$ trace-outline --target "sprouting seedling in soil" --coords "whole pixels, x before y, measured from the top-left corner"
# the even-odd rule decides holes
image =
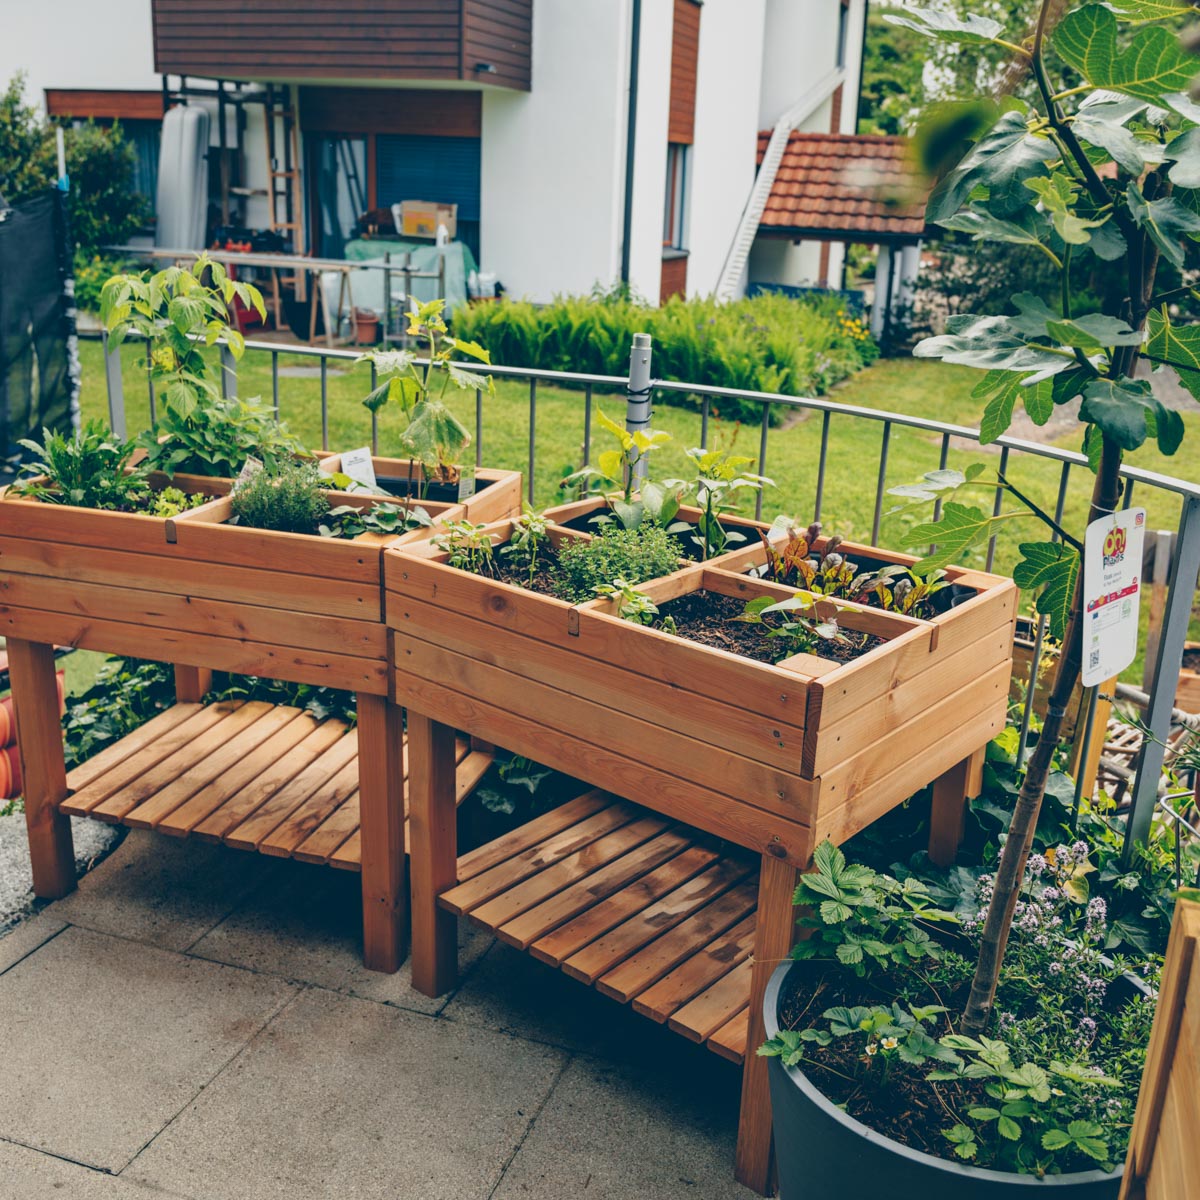
[[[521,515],[513,521],[512,532],[507,544],[500,548],[500,554],[510,558],[515,564],[523,567],[527,575],[528,585],[531,589],[538,570],[540,553],[547,536],[548,523],[543,515],[534,511],[529,505],[525,504]]]
[[[451,567],[482,575],[490,570],[493,557],[493,544],[484,524],[475,524],[465,520],[445,522],[443,531],[432,539],[433,545],[448,554],[447,562]]]
[[[727,449],[708,450],[694,447],[686,453],[694,465],[695,473],[687,483],[688,490],[693,491],[701,513],[691,540],[700,547],[704,561],[724,552],[729,547],[746,539],[739,531],[724,529],[720,517],[734,510],[740,493],[758,491],[767,485],[774,485],[771,479],[745,471],[755,460],[750,457],[731,454]]]
[[[596,585],[593,590],[597,595],[611,600],[617,604],[618,615],[621,619],[642,625],[650,625],[659,611],[649,596],[637,590],[634,585],[622,578],[616,578],[609,584]]]
[[[733,620],[760,626],[764,635],[777,643],[775,656],[776,660],[818,649],[823,642],[832,645],[849,646],[854,642],[839,626],[835,617],[824,615],[817,610],[817,596],[805,593],[776,602],[769,596],[760,596],[748,602],[743,613]],[[778,620],[768,619],[776,614],[787,614]]]

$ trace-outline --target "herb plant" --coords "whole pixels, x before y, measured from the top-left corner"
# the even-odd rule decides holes
[[[263,469],[252,473],[233,490],[231,497],[233,514],[239,524],[252,528],[295,533],[316,534],[330,510],[330,503],[323,490],[325,482],[312,462],[285,462],[273,470]]]
[[[183,512],[207,502],[209,497],[201,493],[186,494],[178,488],[167,487],[152,495],[148,514],[166,519],[176,516]]]
[[[651,625],[660,611],[648,595],[637,590],[635,586],[626,580],[618,577],[608,584],[596,585],[592,590],[597,596],[611,600],[617,607],[617,614],[623,620],[642,625]]]
[[[701,514],[694,531],[687,527],[690,539],[700,550],[702,559],[706,561],[745,540],[744,535],[735,530],[727,530],[721,523],[721,517],[735,509],[737,499],[741,493],[760,490],[773,482],[765,477],[749,473],[744,469],[755,463],[753,458],[731,454],[727,449],[707,450],[695,448],[686,452],[694,467],[694,475],[687,483],[688,492],[694,493]]]
[[[270,406],[256,399],[215,399],[206,394],[185,417],[170,407],[165,408],[155,429],[144,434],[139,443],[147,449],[149,468],[164,472],[169,478],[178,472],[217,477],[236,477],[249,458],[255,458],[271,469],[304,452],[304,447],[275,416]]]
[[[603,528],[600,534],[587,541],[579,540],[563,543],[558,552],[558,594],[563,599],[576,603],[593,598],[597,586],[609,585],[616,579],[624,579],[635,585],[673,572],[678,569],[683,552],[679,542],[659,526],[646,523],[630,530],[614,524]]]
[[[599,525],[616,520],[624,529],[635,529],[645,521],[665,527],[670,526],[680,506],[682,487],[681,481],[654,482],[645,473],[651,454],[669,444],[672,439],[668,433],[660,431],[628,431],[597,410],[597,420],[601,427],[610,434],[617,446],[599,453],[596,467],[586,467],[567,476],[563,481],[564,486],[587,486],[599,482],[610,509],[593,520]]]
[[[736,620],[759,626],[764,634],[776,644],[775,661],[797,654],[814,652],[823,643],[845,646],[853,645],[856,640],[841,630],[834,615],[819,612],[816,598],[803,593],[777,602],[770,596],[756,597],[747,603],[745,610]]]
[[[43,428],[43,444],[23,439],[19,444],[34,457],[22,466],[22,477],[12,488],[16,493],[33,497],[43,502],[102,510],[133,511],[139,508],[150,494],[143,468],[129,466],[136,448],[134,443],[116,438],[101,421],[92,420],[70,435]]]
[[[1141,1072],[1154,1001],[1131,988],[1124,999],[1119,994],[1124,967],[1103,957],[1108,918],[1104,900],[1074,901],[1067,886],[1088,858],[1089,846],[1082,841],[1031,857],[1024,879],[1014,942],[996,993],[1000,1013],[995,1036],[970,1036],[957,1029],[952,1014],[971,984],[971,953],[984,927],[994,879],[982,874],[962,917],[938,907],[927,885],[911,876],[902,880],[848,861],[830,842],[817,847],[813,872],[803,876],[796,890],[800,927],[810,934],[792,953],[809,964],[794,1001],[784,1002],[780,1033],[758,1051],[808,1071],[845,1111],[918,1150],[1000,1170],[1040,1175],[1112,1167],[1122,1159]],[[1149,955],[1139,965],[1153,977],[1155,960]]]
[[[495,394],[492,378],[459,365],[453,360],[464,355],[485,364],[490,363],[489,352],[471,341],[450,336],[444,317],[444,298],[422,303],[415,301],[409,315],[408,336],[424,344],[425,358],[419,358],[408,349],[372,351],[361,357],[388,378],[365,397],[363,403],[373,414],[393,402],[409,420],[400,442],[405,453],[423,468],[423,481],[455,482],[459,477],[458,461],[471,440],[469,432],[444,402],[449,388]]]
[[[498,552],[526,572],[528,584],[531,588],[538,572],[540,562],[544,556],[544,550],[547,539],[548,522],[541,514],[534,512],[526,503],[520,516],[514,520],[509,540]]]
[[[949,121],[958,121],[951,143],[960,142],[967,122],[974,128],[974,146],[942,176],[928,203],[928,220],[982,242],[1025,245],[1051,262],[1061,284],[1057,298],[1017,294],[1010,316],[958,315],[948,321],[945,334],[920,342],[915,354],[972,367],[982,372],[975,394],[982,404],[981,441],[992,442],[1008,429],[1019,401],[1036,425],[1077,400],[1082,447],[1095,474],[1088,522],[1120,508],[1122,457],[1152,439],[1165,456],[1177,452],[1186,429],[1179,413],[1163,404],[1137,370],[1140,357],[1176,368],[1183,387],[1200,396],[1200,325],[1182,323],[1172,313],[1170,301],[1191,290],[1159,287],[1160,263],[1186,274],[1196,263],[1196,236],[1200,231],[1200,111],[1187,94],[1196,66],[1175,35],[1191,4],[1145,0],[1076,4],[1042,0],[1033,39],[1019,45],[991,18],[912,8],[889,17],[944,46],[984,43],[1004,49],[1037,82],[1037,103],[1007,97],[1004,104],[974,104],[930,125],[920,145],[946,147]],[[1031,515],[1049,527],[1046,539],[1025,542],[1013,578],[1034,590],[1052,636],[1062,644],[1044,726],[1028,765],[997,874],[972,992],[964,1016],[964,1032],[979,1038],[992,1022],[994,996],[1053,759],[1082,660],[1080,542],[1000,475],[988,482],[977,464],[954,479],[928,478],[909,493],[914,500],[942,499],[941,519],[911,530],[913,544],[937,543],[938,550],[923,566],[937,568],[986,541],[1001,523]],[[1071,263],[1091,257],[1121,266],[1126,286],[1099,311],[1085,311],[1073,293]],[[1023,508],[997,514],[962,501],[956,492],[986,484],[1018,500]]]
[[[432,539],[433,545],[447,554],[447,561],[450,566],[473,573],[490,573],[493,562],[494,547],[491,537],[486,531],[486,526],[465,520],[444,522],[442,531]]]
[[[352,539],[364,533],[389,534],[398,536],[414,529],[432,527],[432,518],[423,507],[382,503],[369,508],[363,509],[350,505],[337,506],[329,509],[320,520],[318,531],[322,536],[341,539]]]

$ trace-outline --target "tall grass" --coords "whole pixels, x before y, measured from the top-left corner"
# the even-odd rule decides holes
[[[795,299],[777,294],[766,294],[724,305],[712,299],[672,298],[656,309],[619,295],[601,294],[585,297],[560,297],[544,307],[512,299],[460,308],[454,318],[454,334],[486,346],[497,364],[620,376],[627,373],[632,333],[648,332],[654,340],[654,374],[660,378],[739,389],[809,396],[822,394],[876,359],[879,350],[861,322],[847,312],[838,296]],[[720,405],[722,414],[733,419],[758,419],[759,407],[734,401]],[[697,407],[695,397],[676,396],[670,402]]]

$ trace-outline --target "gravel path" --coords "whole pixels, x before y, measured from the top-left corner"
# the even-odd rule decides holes
[[[0,817],[0,934],[33,909],[34,901],[24,815],[18,812]],[[124,828],[82,819],[73,819],[72,823],[77,872],[82,874],[116,847],[123,837]]]

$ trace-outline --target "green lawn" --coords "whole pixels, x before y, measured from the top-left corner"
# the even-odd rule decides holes
[[[910,359],[877,362],[835,392],[838,402],[972,425],[977,423],[980,404],[969,395],[979,375],[969,369]],[[827,529],[863,540],[871,533],[882,429],[878,422],[838,415],[832,418],[822,518]],[[813,512],[822,419],[818,414],[810,414],[770,433],[765,473],[775,481],[764,497],[764,516],[786,513],[808,520]],[[582,461],[584,393],[538,384],[535,499],[540,507],[553,501],[559,478]],[[485,398],[483,446],[484,464],[526,471],[528,463],[529,385],[500,381],[495,397]],[[328,381],[330,447],[342,450],[365,444],[370,438],[370,415],[359,403],[370,386],[366,367],[335,370],[331,364]],[[280,379],[281,416],[308,445],[321,445],[320,382],[312,359],[280,354],[281,368],[308,367],[309,377]],[[938,465],[939,437],[897,427],[893,429],[886,476],[887,486],[911,482]],[[655,409],[654,426],[672,433],[674,443],[660,454],[658,474],[683,472],[685,448],[699,443],[699,413],[661,404]],[[1059,465],[1030,455],[1014,454],[1008,467],[1011,480],[1046,508],[1053,508],[1059,481]],[[134,346],[122,348],[128,429],[135,432],[149,425],[149,411],[142,358]],[[81,343],[84,416],[103,416],[107,413],[101,346],[96,341]],[[239,366],[239,394],[271,397],[270,354],[249,352]],[[1011,522],[998,542],[996,567],[1009,571],[1018,556],[1018,543],[1042,537],[1037,520],[1025,518]],[[1183,452],[1168,461],[1151,448],[1134,455],[1134,463],[1200,482],[1200,454]],[[710,424],[710,444],[730,440],[742,454],[758,456],[759,427],[739,427],[717,418]],[[1149,508],[1149,528],[1175,528],[1180,506],[1172,496],[1142,488],[1135,499]],[[884,498],[880,543],[888,547],[907,549],[906,531],[926,513],[888,514],[893,498]],[[1079,531],[1086,515],[1092,477],[1083,469],[1073,470],[1064,524]],[[961,467],[975,461],[998,462],[997,451],[957,442],[950,451],[949,465]],[[380,452],[394,451],[400,423],[393,412],[380,415]],[[623,395],[596,395],[594,404],[618,420],[623,409]],[[457,407],[461,418],[474,429],[474,395],[470,392]],[[1200,414],[1188,413],[1188,446],[1200,440]],[[983,565],[983,552],[970,557],[970,565]],[[605,435],[596,429],[596,446]]]

